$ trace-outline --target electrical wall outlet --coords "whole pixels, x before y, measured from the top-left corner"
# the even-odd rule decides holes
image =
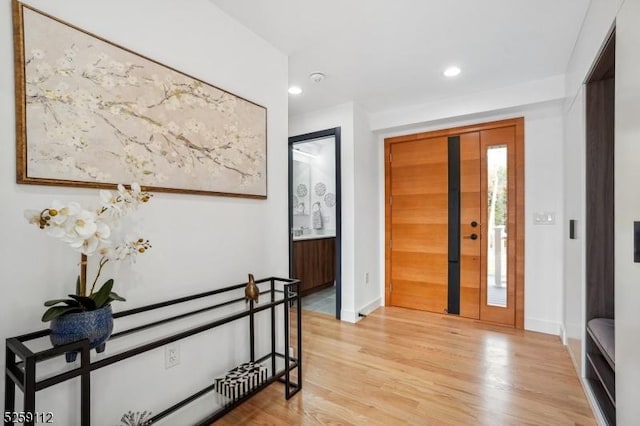
[[[175,342],[165,346],[165,369],[168,369],[177,365],[180,363],[180,348],[178,343]]]

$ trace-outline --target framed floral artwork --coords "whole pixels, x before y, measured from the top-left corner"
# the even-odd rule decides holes
[[[138,182],[147,190],[261,198],[267,197],[267,108],[138,54],[14,0],[13,5],[16,88],[17,180],[21,184],[60,185],[90,187],[115,187],[116,182]]]

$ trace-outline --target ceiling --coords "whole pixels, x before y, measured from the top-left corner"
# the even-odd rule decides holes
[[[513,85],[564,73],[590,0],[243,0],[210,0],[231,16],[289,56],[289,84],[299,86],[305,91],[299,96],[289,95],[289,114],[293,115],[354,100],[369,112],[379,112],[400,106],[404,107],[459,95]],[[450,65],[458,65],[463,71],[458,77],[446,79],[441,72]],[[309,74],[317,71],[325,73],[328,77],[319,84],[309,80]]]

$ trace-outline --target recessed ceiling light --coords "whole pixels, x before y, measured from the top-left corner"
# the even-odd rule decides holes
[[[292,86],[288,89],[288,93],[294,95],[298,95],[302,93],[302,89],[300,87],[296,86]]]
[[[461,70],[459,67],[455,66],[452,66],[448,68],[443,72],[444,76],[449,77],[454,77],[460,74]]]

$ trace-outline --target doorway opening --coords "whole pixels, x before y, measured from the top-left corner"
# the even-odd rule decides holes
[[[340,320],[341,304],[341,202],[340,157],[340,127],[289,137],[289,268],[290,276],[301,280],[301,289],[303,309],[329,314]]]

